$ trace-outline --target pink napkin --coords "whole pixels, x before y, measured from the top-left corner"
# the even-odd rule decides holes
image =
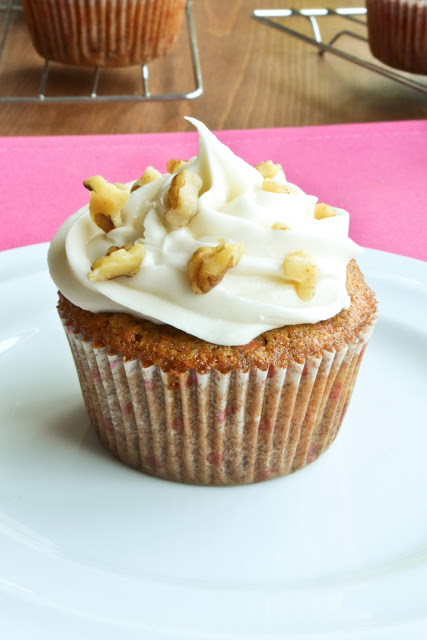
[[[288,180],[297,184],[306,192],[318,196],[319,200],[347,209],[351,215],[350,235],[356,242],[364,246],[427,260],[427,218],[425,197],[427,168],[427,121],[341,125],[314,127],[226,131],[219,132],[218,137],[252,165],[268,159],[282,164]],[[197,134],[182,133],[94,136],[0,138],[0,160],[3,188],[0,193],[2,228],[0,236],[0,250],[49,240],[63,221],[72,213],[88,201],[88,194],[81,184],[83,180],[95,174],[101,174],[111,181],[125,182],[138,178],[149,163],[164,172],[168,158],[189,158],[197,153]]]

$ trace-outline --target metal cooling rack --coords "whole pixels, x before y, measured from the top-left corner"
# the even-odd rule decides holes
[[[108,74],[109,69],[94,67],[93,72],[92,86],[88,94],[59,96],[53,95],[45,95],[51,64],[46,59],[41,74],[39,87],[37,95],[19,96],[14,95],[6,96],[0,96],[0,103],[29,103],[42,102],[46,103],[117,102],[138,102],[184,100],[191,100],[203,95],[203,85],[199,54],[192,12],[192,0],[187,0],[186,7],[186,16],[188,28],[189,47],[192,64],[193,77],[195,88],[189,92],[167,93],[151,93],[149,87],[149,73],[147,65],[141,64],[142,92],[133,94],[98,95],[98,86],[101,72]],[[0,4],[0,12],[5,12],[3,32],[0,37],[0,62],[8,38],[13,30],[13,14],[24,11],[18,0],[8,0],[7,3]],[[115,67],[114,72],[121,71]]]
[[[321,35],[318,19],[332,16],[339,17],[366,26],[366,21],[360,18],[366,15],[366,8],[347,8],[329,9],[317,8],[315,9],[303,9],[253,10],[252,17],[256,20],[315,46],[318,50],[319,55],[329,52],[404,85],[421,92],[427,95],[427,85],[395,71],[390,68],[381,66],[353,55],[335,46],[336,42],[344,36],[363,41],[368,43],[368,38],[352,31],[345,29],[339,31],[327,42],[323,42]],[[308,36],[301,32],[276,21],[277,18],[291,18],[296,16],[305,18],[310,22],[313,33],[313,37]]]

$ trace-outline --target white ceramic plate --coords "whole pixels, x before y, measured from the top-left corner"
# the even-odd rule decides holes
[[[115,460],[98,444],[86,417],[72,360],[55,311],[56,293],[46,270],[46,244],[0,253],[0,636],[8,640],[82,640],[100,638],[104,640],[176,640],[358,639],[416,640],[427,637],[427,361],[427,263],[374,251],[366,251],[359,261],[381,304],[381,316],[365,358],[346,421],[333,447],[314,464],[289,477],[247,487],[229,488],[203,488],[174,484],[144,476]]]

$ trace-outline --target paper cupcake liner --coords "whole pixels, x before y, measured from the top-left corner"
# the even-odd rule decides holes
[[[370,50],[375,57],[390,66],[415,73],[427,74],[427,3],[423,0],[409,0],[405,1],[395,0],[366,0],[367,10],[368,32]]]
[[[117,355],[110,355],[106,348],[94,348],[62,320],[74,358],[87,411],[99,438],[106,448],[128,465],[154,476],[174,481],[202,485],[231,485],[257,482],[291,473],[316,460],[334,441],[348,406],[365,348],[372,331],[372,325],[357,340],[338,351],[324,352],[321,358],[308,357],[304,364],[291,362],[286,369],[271,365],[267,371],[254,368],[245,374],[236,370],[223,374],[216,370],[201,375],[192,369],[185,373],[165,373],[156,365],[144,368],[138,360],[127,361]]]
[[[122,66],[142,63],[167,54],[175,44],[180,30],[186,0],[94,0],[22,0],[27,23],[35,49],[42,57],[67,64],[90,66]]]

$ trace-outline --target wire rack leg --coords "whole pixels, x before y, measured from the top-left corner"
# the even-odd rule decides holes
[[[314,16],[307,16],[307,17],[311,24],[313,32],[316,42],[322,42],[322,39],[319,26],[317,20]]]
[[[150,97],[149,82],[149,74],[147,66],[144,63],[141,68],[142,74],[143,92],[145,97]]]
[[[11,23],[14,0],[9,0],[6,9],[6,14],[4,27],[0,42],[0,59],[1,59],[9,29]]]
[[[45,99],[45,90],[46,88],[49,71],[49,61],[47,60],[46,59],[42,74],[39,89],[38,97],[40,101],[44,101]]]

